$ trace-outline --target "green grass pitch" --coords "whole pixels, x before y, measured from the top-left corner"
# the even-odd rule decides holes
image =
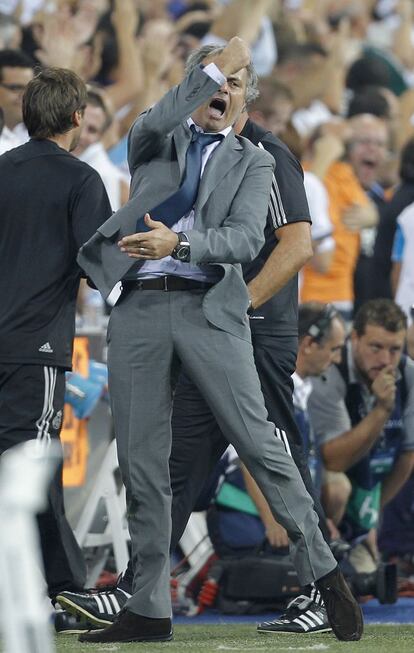
[[[173,642],[157,643],[107,644],[103,645],[78,643],[76,635],[58,635],[55,640],[57,653],[97,652],[114,653],[132,653],[132,651],[154,653],[197,653],[254,652],[279,653],[301,651],[328,653],[404,653],[414,653],[414,625],[372,625],[366,626],[363,638],[358,642],[340,642],[330,633],[318,635],[257,634],[254,624],[247,625],[230,624],[228,625],[177,625],[174,630],[174,638]]]

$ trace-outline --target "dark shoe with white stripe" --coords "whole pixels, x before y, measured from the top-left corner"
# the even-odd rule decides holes
[[[56,633],[61,634],[80,634],[95,629],[99,627],[84,618],[78,614],[77,615],[71,614],[65,610],[61,610],[56,612],[54,620],[54,625]]]
[[[345,641],[356,641],[361,638],[363,631],[363,620],[361,608],[355,599],[338,566],[331,573],[314,583],[322,596],[330,624],[337,639]]]
[[[113,624],[103,630],[81,634],[78,639],[82,642],[97,643],[128,642],[144,642],[167,641],[171,640],[173,636],[171,618],[149,618],[136,614],[125,608],[119,614]]]
[[[285,613],[277,619],[273,621],[260,623],[257,628],[258,632],[263,633],[287,633],[306,634],[330,632],[332,629],[328,620],[326,610],[322,603],[317,603],[307,596],[301,595],[291,601],[288,605]]]
[[[124,606],[131,595],[118,587],[110,591],[92,593],[84,592],[73,592],[65,591],[58,595],[56,599],[60,605],[72,614],[79,614],[93,623],[102,627],[112,624],[118,614]]]

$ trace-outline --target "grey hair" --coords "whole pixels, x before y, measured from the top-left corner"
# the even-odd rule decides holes
[[[185,70],[187,75],[191,72],[198,66],[208,57],[212,55],[221,54],[223,51],[225,46],[210,45],[207,44],[193,51],[188,57]],[[258,76],[252,64],[251,63],[246,66],[247,76],[246,92],[245,97],[246,106],[250,105],[259,95],[258,82]]]

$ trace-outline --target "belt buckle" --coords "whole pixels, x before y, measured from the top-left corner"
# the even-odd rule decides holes
[[[164,281],[164,289],[163,287],[164,292],[168,292],[169,288],[168,287],[168,277],[166,276],[163,277]]]
[[[137,288],[138,290],[142,290],[144,284],[142,280],[139,280],[135,283],[137,283]]]

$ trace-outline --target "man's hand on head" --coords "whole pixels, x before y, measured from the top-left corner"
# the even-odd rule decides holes
[[[171,254],[173,250],[178,243],[178,235],[161,222],[152,220],[148,212],[144,218],[147,226],[150,227],[151,231],[138,233],[123,237],[118,243],[121,251],[126,253],[129,257],[142,260],[147,259],[151,260],[160,259]]]

